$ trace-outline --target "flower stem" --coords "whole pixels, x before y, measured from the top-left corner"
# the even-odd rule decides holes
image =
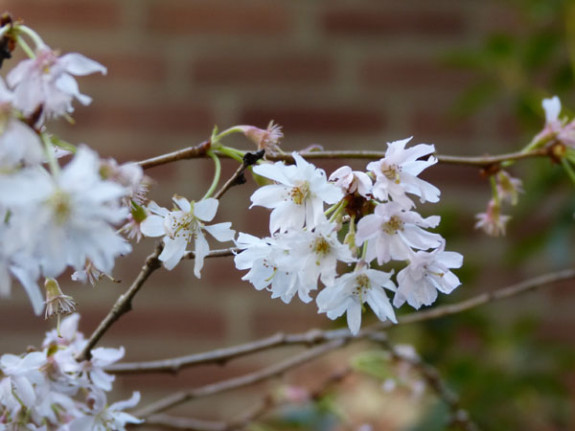
[[[230,147],[223,146],[219,146],[215,148],[217,152],[227,157],[231,158],[235,160],[243,163],[243,158],[246,153],[247,152],[243,151]]]
[[[42,133],[41,136],[42,142],[44,143],[46,159],[50,168],[51,173],[55,176],[59,175],[60,171],[60,167],[55,157],[54,150],[54,146],[49,138],[46,134]]]
[[[571,180],[575,183],[575,172],[573,169],[573,168],[569,162],[566,158],[562,158],[561,161],[561,163],[566,172]]]
[[[18,28],[19,32],[24,34],[31,38],[34,43],[36,46],[36,48],[45,47],[46,45],[40,36],[35,31],[28,27],[23,25],[20,25],[16,28]],[[22,38],[19,38],[19,42],[20,40]]]
[[[214,162],[215,167],[214,178],[212,182],[210,187],[202,199],[203,200],[207,199],[213,194],[216,189],[220,179],[221,175],[221,162],[217,156],[212,150],[208,150],[207,153]]]
[[[17,43],[29,58],[32,59],[36,58],[36,57],[33,51],[27,43],[21,36],[17,36]]]

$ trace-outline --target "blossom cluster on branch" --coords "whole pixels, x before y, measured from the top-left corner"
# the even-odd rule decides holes
[[[45,431],[54,429],[70,431],[104,430],[124,430],[127,423],[138,423],[142,421],[123,411],[128,408],[133,407],[139,402],[140,396],[138,392],[134,392],[131,399],[108,404],[107,397],[115,377],[105,372],[104,368],[120,360],[124,355],[124,348],[97,348],[92,350],[92,359],[84,361],[77,361],[76,357],[87,341],[78,330],[79,314],[73,314],[62,321],[60,331],[54,330],[47,333],[40,350],[29,352],[21,356],[6,354],[0,356],[0,431],[20,429],[35,431]]]
[[[52,121],[72,119],[74,100],[88,106],[92,98],[80,92],[75,76],[107,72],[104,66],[77,53],[61,55],[49,47],[35,31],[4,14],[0,19],[0,67],[17,46],[28,56],[0,80],[0,296],[9,297],[14,279],[23,286],[37,315],[58,316],[58,328],[48,333],[40,349],[17,355],[6,354],[0,357],[0,430],[119,430],[142,421],[123,411],[139,403],[138,392],[128,400],[109,404],[106,398],[115,378],[103,370],[124,356],[124,349],[93,348],[103,334],[130,306],[130,301],[150,274],[161,266],[172,271],[185,257],[194,256],[194,276],[200,278],[212,239],[231,244],[236,268],[244,272],[242,279],[288,304],[296,296],[305,303],[315,301],[318,311],[333,320],[345,314],[351,335],[359,334],[366,303],[381,321],[397,322],[395,310],[407,303],[415,309],[433,304],[439,293],[450,294],[461,282],[451,270],[462,267],[463,255],[446,249],[446,240],[434,230],[441,220],[437,215],[422,217],[415,203],[439,203],[441,190],[418,176],[438,161],[433,144],[409,145],[411,138],[388,143],[385,153],[359,171],[344,165],[329,175],[305,158],[314,150],[286,153],[281,148],[282,128],[271,122],[266,130],[244,124],[213,132],[209,140],[189,150],[188,155],[210,158],[214,164],[214,178],[206,193],[197,200],[174,194],[171,210],[145,198],[150,182],[140,163],[120,164],[113,159],[103,160],[89,146],[70,144],[48,131]],[[523,185],[503,169],[536,149],[561,164],[575,182],[575,122],[559,118],[561,106],[558,98],[545,99],[546,126],[516,158],[483,166],[493,188],[486,212],[478,215],[477,227],[494,236],[504,234],[508,216],[501,213],[502,203],[516,204]],[[71,269],[73,280],[94,284],[103,276],[111,278],[116,259],[129,253],[142,236],[161,238],[161,243],[146,263],[141,273],[88,340],[77,329],[79,314],[73,314],[60,324],[60,316],[75,312],[74,298],[63,293],[57,279]],[[259,187],[251,196],[251,204],[269,209],[269,235],[262,238],[232,229],[231,221],[215,222],[221,198],[233,185],[245,183],[244,173],[251,172]],[[224,146],[225,138],[239,132],[257,145],[257,153]],[[217,191],[221,179],[221,156],[240,162],[237,172]],[[184,158],[180,152],[155,158],[149,166]]]

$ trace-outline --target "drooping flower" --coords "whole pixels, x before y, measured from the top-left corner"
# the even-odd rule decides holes
[[[429,232],[423,229],[436,227],[440,220],[439,216],[430,216],[426,218],[415,212],[406,210],[397,202],[390,202],[377,205],[373,213],[366,216],[359,221],[355,239],[358,247],[368,240],[366,256],[368,263],[377,258],[378,265],[392,260],[403,260],[409,258],[412,249],[424,250],[437,247],[441,244],[442,238],[439,234]]]
[[[299,229],[305,225],[309,228],[313,228],[324,219],[324,202],[335,205],[343,196],[341,190],[336,186],[328,182],[324,171],[307,162],[298,153],[292,153],[297,165],[287,166],[281,162],[270,164],[262,164],[253,168],[254,173],[273,180],[277,183],[275,184],[264,186],[255,191],[251,196],[252,206],[261,206],[272,209],[269,226],[272,234],[278,230],[284,232],[291,228]]]
[[[72,313],[75,309],[75,303],[72,297],[63,294],[58,283],[55,279],[47,279],[45,283],[46,297],[46,306],[45,317],[46,319],[55,315],[64,315]]]
[[[363,304],[367,303],[381,321],[388,319],[397,324],[394,311],[386,294],[384,288],[394,292],[396,288],[391,278],[391,273],[370,269],[364,264],[359,269],[353,272],[344,274],[335,280],[334,284],[327,286],[318,294],[316,301],[320,313],[326,313],[330,319],[335,319],[347,312],[347,320],[350,331],[355,335],[358,333],[361,325]]]
[[[423,157],[435,152],[434,145],[419,144],[407,149],[404,147],[412,138],[409,138],[389,143],[384,159],[367,164],[367,169],[375,175],[375,181],[372,191],[373,196],[381,201],[385,202],[391,199],[399,204],[405,209],[409,209],[414,206],[413,202],[406,194],[412,194],[420,197],[420,202],[439,202],[440,191],[433,185],[417,177],[423,170],[437,162],[436,157],[430,156],[425,160],[419,160]]]
[[[59,57],[57,53],[46,46],[38,48],[35,58],[22,61],[8,73],[7,78],[8,85],[14,90],[14,105],[23,112],[26,116],[30,115],[40,107],[42,108],[42,117],[49,119],[59,117],[73,112],[72,100],[76,99],[85,106],[92,102],[90,97],[79,92],[78,84],[73,76],[82,76],[98,72],[105,74],[107,70],[104,66],[78,53],[70,53]]]
[[[506,201],[513,205],[516,205],[518,201],[518,197],[519,193],[523,193],[522,181],[520,179],[512,177],[508,172],[502,170],[497,173],[496,177],[497,183],[497,192],[501,201]]]
[[[506,225],[511,218],[511,216],[501,214],[501,206],[493,199],[489,201],[489,202],[485,213],[480,213],[476,215],[477,221],[474,228],[483,230],[487,234],[496,237],[501,235],[505,235]]]
[[[447,294],[451,293],[454,289],[460,285],[458,277],[449,270],[452,268],[461,268],[463,261],[463,257],[460,253],[444,251],[444,243],[440,247],[430,252],[423,251],[419,251],[413,254],[408,265],[398,273],[397,279],[398,283],[398,288],[392,304],[396,307],[401,307],[406,301],[414,308],[418,309],[423,305],[430,305],[436,300],[438,291]]]
[[[176,205],[177,209],[170,211],[159,206],[154,201],[149,204],[148,209],[151,214],[142,222],[140,227],[143,235],[151,237],[163,236],[164,247],[159,257],[166,269],[170,270],[174,268],[183,257],[189,244],[193,243],[195,259],[194,266],[195,277],[200,278],[205,256],[210,252],[209,245],[204,235],[204,230],[221,242],[234,240],[235,231],[230,228],[232,223],[228,222],[205,226],[204,222],[210,222],[215,216],[219,203],[218,199],[210,198],[198,202],[190,201],[182,197],[174,196],[173,200]]]

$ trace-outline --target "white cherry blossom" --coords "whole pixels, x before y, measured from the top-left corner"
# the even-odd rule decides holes
[[[375,181],[372,192],[373,196],[381,201],[392,200],[400,204],[403,208],[408,209],[414,206],[413,202],[405,193],[413,194],[420,197],[420,202],[438,202],[440,193],[439,189],[427,182],[417,177],[423,170],[437,162],[436,157],[430,156],[425,160],[419,159],[435,152],[435,146],[427,144],[419,144],[407,149],[404,147],[412,138],[409,138],[389,143],[384,159],[367,164],[367,169],[375,175]]]
[[[58,174],[50,176],[41,168],[31,168],[10,176],[0,177],[0,203],[11,209],[14,222],[13,227],[17,232],[28,256],[39,264],[45,277],[55,278],[63,272],[68,265],[77,270],[83,269],[88,258],[98,270],[108,274],[112,271],[115,258],[130,252],[132,247],[116,232],[115,226],[124,220],[128,214],[127,208],[121,206],[120,199],[127,194],[126,189],[110,181],[103,181],[99,174],[100,163],[96,153],[86,147],[80,147],[75,156]]]
[[[324,210],[324,203],[335,204],[344,197],[340,188],[328,182],[324,171],[307,162],[297,153],[292,154],[297,165],[286,165],[281,162],[270,164],[262,164],[254,167],[253,171],[259,175],[274,180],[276,184],[264,186],[255,191],[251,196],[252,206],[261,206],[272,209],[269,225],[271,234],[279,230],[283,232],[291,228],[299,229],[305,225],[310,229],[322,221]]]
[[[330,319],[335,319],[347,312],[347,323],[352,334],[356,335],[359,331],[361,325],[363,304],[367,303],[381,321],[388,319],[397,324],[394,311],[383,288],[393,291],[397,290],[391,278],[391,273],[370,269],[364,264],[358,270],[343,275],[336,279],[334,284],[327,286],[318,294],[316,301],[320,313],[326,313]]]
[[[218,199],[210,198],[198,202],[190,201],[182,197],[176,196],[172,199],[178,208],[172,211],[159,206],[155,202],[151,202],[148,207],[151,214],[141,223],[141,231],[143,235],[151,237],[163,236],[164,247],[159,257],[166,269],[171,270],[178,264],[183,257],[189,244],[193,243],[195,256],[194,265],[194,275],[200,279],[205,256],[209,253],[209,245],[204,234],[204,230],[221,242],[232,241],[236,232],[231,229],[231,223],[227,222],[210,225],[205,225],[204,222],[209,222],[215,217],[219,203]]]
[[[430,252],[420,251],[414,253],[410,260],[409,265],[399,272],[397,277],[398,287],[393,303],[394,307],[401,307],[406,301],[414,308],[418,309],[423,305],[431,305],[437,298],[437,291],[447,294],[451,293],[454,289],[460,285],[458,277],[450,271],[450,268],[461,268],[463,261],[463,257],[460,253],[444,251],[444,243],[438,248]]]
[[[107,70],[104,66],[78,53],[70,53],[59,57],[57,53],[46,46],[38,48],[35,58],[22,61],[8,73],[7,78],[8,85],[14,90],[14,105],[26,115],[30,115],[41,106],[42,110],[42,117],[49,119],[72,113],[73,111],[72,102],[74,98],[84,105],[88,105],[92,99],[88,96],[80,93],[77,83],[73,76],[82,76],[98,72],[105,74]]]
[[[337,230],[334,224],[324,221],[311,230],[295,231],[288,241],[290,251],[289,260],[283,266],[298,275],[297,289],[300,299],[305,302],[312,301],[309,292],[317,289],[319,278],[326,286],[334,283],[337,272],[337,262],[351,263],[355,260],[348,246],[340,243],[337,237]]]
[[[368,240],[366,259],[369,263],[376,258],[379,265],[392,260],[404,260],[409,258],[412,248],[424,250],[437,247],[442,243],[442,238],[439,234],[429,232],[423,229],[436,227],[440,220],[440,216],[432,216],[425,218],[413,211],[405,210],[398,202],[390,202],[377,205],[373,213],[362,218],[358,223],[355,243],[359,246]]]

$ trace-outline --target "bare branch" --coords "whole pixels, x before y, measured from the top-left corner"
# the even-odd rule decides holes
[[[420,357],[406,355],[392,345],[384,334],[375,334],[369,338],[373,341],[378,341],[388,352],[393,360],[406,362],[417,370],[436,394],[448,407],[451,413],[450,425],[454,426],[456,425],[460,428],[467,431],[479,431],[478,427],[471,419],[467,411],[461,407],[458,395],[448,388],[442,379],[437,369],[431,365],[425,362]]]
[[[162,266],[158,258],[162,250],[162,246],[158,245],[153,253],[148,256],[145,263],[137,277],[127,291],[119,297],[107,316],[103,319],[99,325],[90,337],[86,345],[76,359],[79,361],[90,359],[92,349],[112,325],[124,314],[131,310],[132,306],[131,301],[152,273]]]
[[[404,316],[405,317],[399,319],[399,324],[409,324],[438,318],[459,313],[488,303],[506,299],[543,286],[575,278],[575,269],[566,269],[561,271],[546,274],[503,288],[493,291],[484,293],[458,303],[434,308]]]
[[[142,426],[151,425],[158,425],[168,429],[183,430],[206,431],[237,431],[242,430],[266,414],[281,406],[289,403],[289,401],[281,398],[275,397],[269,392],[257,403],[237,418],[229,421],[207,421],[190,418],[186,418],[176,417],[164,414],[159,414],[151,415]],[[309,393],[309,399],[314,401],[320,399],[334,385],[339,383],[352,372],[351,368],[347,367],[333,373],[319,385],[319,387]]]
[[[345,345],[346,341],[343,339],[331,341],[325,344],[313,348],[279,363],[257,371],[238,377],[177,393],[168,396],[136,412],[135,416],[144,418],[156,413],[162,412],[190,400],[208,396],[243,387],[249,386],[283,374],[288,371]]]
[[[226,257],[230,256],[234,256],[237,251],[239,251],[239,249],[234,247],[226,249],[211,250],[204,258]],[[184,255],[182,259],[194,259],[196,254],[192,251],[187,251]]]
[[[147,169],[181,160],[205,157],[207,152],[211,146],[211,141],[204,141],[198,145],[158,156],[138,162],[137,162],[143,169]]]
[[[226,182],[222,187],[214,196],[214,198],[219,199],[232,187],[236,185],[243,184],[246,182],[244,175],[245,170],[250,166],[254,165],[259,160],[264,156],[265,152],[263,149],[255,153],[249,153],[249,152],[244,155],[242,165],[240,165],[236,171]]]
[[[353,337],[347,328],[329,331],[313,330],[298,334],[277,334],[267,338],[228,348],[163,360],[133,363],[120,363],[109,366],[106,371],[117,374],[150,373],[159,372],[176,373],[184,368],[210,363],[224,364],[230,360],[276,347],[292,345],[307,345],[311,346],[324,343],[332,340],[343,340],[360,339],[368,337],[382,329],[395,327],[388,322],[381,322],[367,327],[360,331],[357,336]],[[399,325],[410,324],[452,315],[489,303],[509,298],[545,285],[575,278],[575,269],[568,269],[557,272],[549,273],[517,284],[479,295],[455,304],[447,305],[413,313],[399,318]]]
[[[510,161],[515,161],[532,158],[548,157],[552,156],[548,148],[541,148],[531,151],[519,152],[490,156],[474,156],[468,157],[462,156],[436,155],[438,162],[444,164],[481,167],[486,167]],[[205,141],[198,145],[138,162],[138,164],[145,169],[181,160],[206,157],[206,153],[210,146],[210,141]],[[302,151],[301,155],[307,159],[364,159],[368,160],[375,159],[379,159],[385,156],[385,151],[361,151],[344,150],[346,151]],[[266,154],[266,159],[272,161],[293,161],[291,154]],[[219,157],[230,157],[227,155],[216,151]]]

